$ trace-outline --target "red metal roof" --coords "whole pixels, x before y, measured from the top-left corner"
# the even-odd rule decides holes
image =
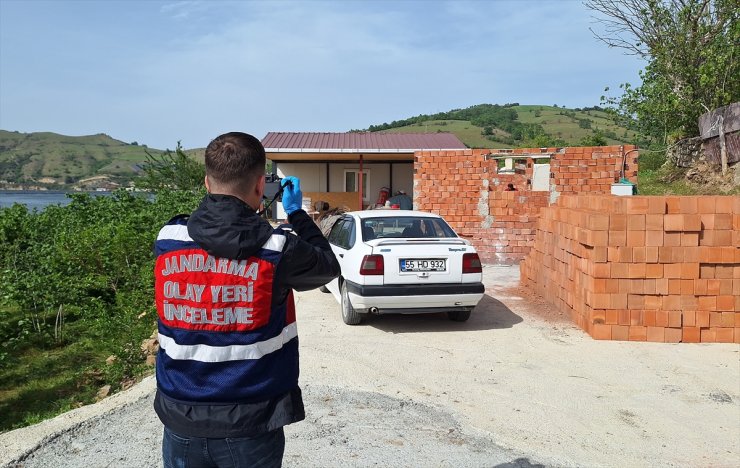
[[[337,150],[343,152],[350,150],[389,150],[393,151],[404,150],[412,151],[417,150],[466,149],[465,145],[453,133],[382,133],[378,132],[348,133],[279,132],[269,132],[261,141],[267,152],[275,151],[298,150],[304,152],[308,150]]]

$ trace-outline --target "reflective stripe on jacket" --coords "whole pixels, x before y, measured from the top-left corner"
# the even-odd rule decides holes
[[[286,239],[285,231],[277,229],[254,256],[241,260],[218,258],[210,255],[190,238],[182,219],[177,219],[160,231],[157,241],[157,259],[155,269],[155,293],[159,322],[159,339],[161,352],[157,364],[157,377],[160,390],[172,398],[185,401],[231,403],[261,401],[289,391],[298,384],[298,354],[294,304],[292,293],[281,303],[273,303],[274,276]]]

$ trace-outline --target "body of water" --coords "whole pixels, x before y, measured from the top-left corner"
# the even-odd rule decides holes
[[[68,205],[72,200],[65,195],[73,192],[53,191],[4,191],[0,190],[0,208],[9,207],[17,203],[26,205],[30,210],[36,209],[41,210],[49,205]],[[109,195],[111,192],[89,192],[93,195]]]

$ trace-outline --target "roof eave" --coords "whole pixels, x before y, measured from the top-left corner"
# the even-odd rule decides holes
[[[370,148],[366,149],[360,148],[346,148],[338,149],[316,148],[265,148],[266,153],[413,153],[417,151],[452,151],[463,150],[467,148],[426,148],[404,149],[386,149]]]

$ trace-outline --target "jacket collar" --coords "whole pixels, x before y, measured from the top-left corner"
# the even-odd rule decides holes
[[[256,253],[272,234],[273,229],[267,221],[257,215],[255,211],[240,199],[231,195],[213,194],[207,194],[188,220],[188,231],[190,236],[196,243],[210,254],[217,257],[236,259],[248,258]]]

